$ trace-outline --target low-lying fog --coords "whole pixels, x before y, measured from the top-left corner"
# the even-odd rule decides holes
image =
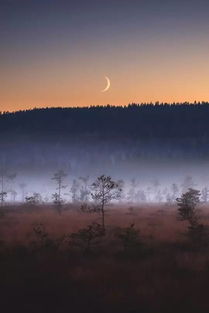
[[[6,192],[5,198],[6,202],[25,202],[25,197],[29,197],[38,192],[44,202],[52,202],[52,194],[56,192],[56,183],[52,178],[57,171],[63,170],[66,175],[63,179],[62,199],[67,202],[90,200],[90,188],[93,181],[102,174],[111,176],[113,180],[123,180],[123,194],[120,201],[131,202],[167,202],[174,201],[183,192],[190,188],[203,189],[209,187],[209,157],[204,152],[203,146],[199,151],[190,141],[185,141],[185,146],[181,143],[174,144],[168,141],[158,140],[143,142],[137,139],[113,138],[108,139],[84,135],[80,137],[71,137],[67,140],[53,140],[52,136],[48,140],[34,137],[9,138],[0,143],[0,192]],[[86,198],[82,195],[86,189]]]
[[[53,168],[47,168],[40,171],[37,167],[37,171],[32,167],[25,170],[23,168],[19,169],[9,165],[1,167],[0,184],[0,192],[8,192],[5,198],[7,202],[24,202],[26,197],[30,197],[35,193],[40,193],[43,202],[51,202],[53,193],[57,192],[57,182],[51,178],[61,169],[65,175],[62,179],[62,186],[61,191],[63,200],[67,202],[82,202],[90,199],[91,185],[97,177],[103,174],[111,176],[114,181],[120,180],[123,190],[122,196],[120,201],[129,202],[173,202],[183,192],[190,188],[202,190],[209,187],[209,175],[207,163],[198,164],[194,162],[186,163],[180,163],[172,164],[165,160],[161,162],[159,160],[155,162],[152,160],[145,161],[140,160],[134,164],[131,162],[112,162],[104,164],[98,160],[95,161],[95,168],[91,165],[77,161],[69,159],[68,163],[60,164]]]

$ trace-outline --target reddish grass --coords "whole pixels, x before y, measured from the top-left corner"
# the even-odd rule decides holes
[[[11,208],[6,206],[5,210],[6,214],[5,217],[0,219],[0,232],[2,240],[11,243],[17,242],[20,243],[28,243],[31,238],[33,225],[37,223],[43,223],[46,227],[49,233],[54,237],[58,236],[61,234],[75,232],[93,222],[100,222],[100,215],[96,213],[92,214],[86,214],[79,212],[79,208],[70,205],[64,207],[61,215],[58,215],[55,208],[51,206],[27,207],[27,206]],[[185,229],[185,224],[177,222],[176,213],[176,207],[167,207],[163,204],[163,208],[154,205],[152,206],[134,207],[134,213],[130,214],[127,207],[121,206],[109,207],[106,214],[106,224],[109,228],[117,226],[122,227],[126,227],[133,223],[140,229],[142,235],[148,237],[152,236],[155,240],[169,242],[175,241]]]
[[[94,255],[86,256],[82,254],[76,254],[68,249],[59,251],[30,251],[30,242],[36,240],[32,227],[36,223],[43,223],[51,238],[56,238],[64,234],[75,232],[94,221],[99,222],[99,214],[81,214],[77,208],[70,205],[63,208],[63,215],[58,215],[54,208],[49,206],[35,207],[6,207],[5,216],[0,219],[0,235],[5,244],[0,256],[0,286],[2,294],[4,312],[20,312],[39,312],[62,313],[66,312],[81,313],[87,312],[116,313],[159,313],[172,313],[176,312],[193,313],[209,312],[209,301],[208,297],[209,281],[209,247],[198,250],[190,248],[184,235],[187,224],[176,219],[176,206],[138,206],[133,208],[133,214],[129,213],[128,207],[120,206],[109,207],[106,215],[107,235],[105,239],[105,249]],[[115,240],[113,230],[117,227],[126,227],[133,223],[140,229],[141,239],[148,252],[132,256],[123,255],[119,241]],[[202,222],[209,225],[209,216],[207,212],[208,207],[202,207]],[[28,247],[25,251],[20,245]],[[13,301],[9,302],[10,297],[13,297]]]

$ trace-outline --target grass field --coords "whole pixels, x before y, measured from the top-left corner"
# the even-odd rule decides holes
[[[186,236],[187,224],[177,220],[176,206],[160,205],[154,205],[125,207],[121,205],[109,207],[106,214],[106,234],[92,241],[91,249],[85,250],[86,241],[81,237],[73,244],[71,234],[76,233],[94,223],[100,223],[100,216],[96,213],[89,214],[80,212],[78,207],[71,205],[63,207],[61,215],[57,214],[56,209],[52,206],[7,206],[2,209],[2,215],[0,219],[0,292],[2,312],[72,312],[131,313],[178,312],[193,313],[209,312],[209,245],[199,246],[194,246]],[[120,236],[126,229],[126,236],[132,223],[135,232],[131,233],[134,237],[128,237],[128,245],[124,245],[124,237]],[[203,224],[209,224],[209,210],[206,206],[202,208],[202,220]]]

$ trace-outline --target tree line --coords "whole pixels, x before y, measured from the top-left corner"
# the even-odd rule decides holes
[[[123,107],[108,106],[65,108],[53,108],[37,109],[21,111],[11,113],[7,112],[2,112],[0,116],[0,130],[2,135],[13,132],[26,135],[29,134],[57,136],[59,133],[68,137],[73,135],[90,134],[108,136],[112,135],[142,138],[171,138],[175,139],[190,138],[197,138],[204,143],[208,141],[209,129],[208,117],[209,111],[209,103],[205,102],[185,103],[174,103],[170,104],[166,103],[133,104]]]

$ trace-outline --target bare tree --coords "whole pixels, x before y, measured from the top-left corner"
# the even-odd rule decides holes
[[[56,191],[56,193],[52,194],[52,197],[54,204],[59,205],[60,201],[59,200],[59,195]]]
[[[56,189],[57,191],[56,193],[52,195],[53,200],[54,198],[54,203],[58,205],[59,207],[61,206],[63,201],[61,192],[62,190],[63,189],[67,187],[66,185],[63,185],[64,178],[68,175],[62,170],[58,170],[60,171],[56,172],[52,178],[56,183],[57,185]]]
[[[118,199],[121,197],[122,189],[120,182],[114,182],[110,176],[101,175],[101,176],[97,178],[95,182],[92,185],[92,192],[91,194],[92,198],[96,203],[98,210],[102,215],[102,226],[105,232],[105,209],[108,204],[113,200]]]
[[[16,174],[8,174],[8,172],[6,168],[2,167],[0,171],[0,186],[1,184],[0,193],[0,198],[1,206],[3,206],[5,202],[6,196],[7,198],[8,188],[8,181],[13,181],[16,176]]]
[[[1,206],[3,206],[6,198],[7,197],[7,193],[5,189],[6,172],[7,171],[3,168],[1,168],[0,173],[0,179],[1,187],[0,198]]]
[[[3,206],[5,202],[7,196],[7,192],[3,191],[1,191],[0,194],[0,198],[1,206]]]

